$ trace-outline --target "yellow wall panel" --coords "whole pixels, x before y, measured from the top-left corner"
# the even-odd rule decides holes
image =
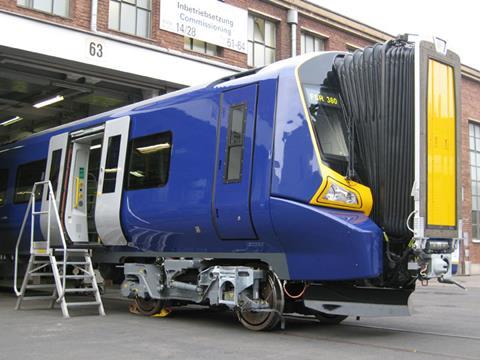
[[[427,218],[427,224],[435,226],[456,226],[456,125],[454,72],[452,67],[431,59],[428,64],[427,133]]]

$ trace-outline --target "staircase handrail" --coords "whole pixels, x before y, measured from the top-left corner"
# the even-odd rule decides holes
[[[48,195],[47,200],[48,204],[47,217],[47,237],[46,241],[47,243],[46,250],[49,255],[52,255],[52,250],[50,247],[50,237],[51,219],[52,203],[53,205],[53,210],[60,234],[61,242],[63,253],[62,266],[63,270],[62,277],[62,293],[58,294],[60,300],[65,295],[66,279],[67,246],[63,229],[53,189],[51,182],[48,180],[34,183],[28,204],[17,241],[15,249],[14,274],[14,290],[16,295],[20,297],[21,293],[18,289],[18,258],[19,248],[25,227],[29,214],[31,215],[31,229],[30,250],[30,254],[32,254],[34,250],[33,244],[34,240],[34,219],[35,215],[42,214],[42,212],[38,213],[35,210],[35,196],[37,187],[42,185],[42,189],[46,184],[48,188]]]

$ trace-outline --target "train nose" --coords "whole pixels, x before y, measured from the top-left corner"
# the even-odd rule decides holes
[[[279,237],[286,254],[291,279],[314,280],[339,280],[369,278],[377,277],[383,270],[383,235],[381,229],[363,213],[343,210],[339,210],[303,204],[289,200],[277,198],[273,198],[271,202],[272,217],[275,230]]]

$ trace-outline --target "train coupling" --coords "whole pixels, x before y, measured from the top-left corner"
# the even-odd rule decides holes
[[[424,238],[415,240],[414,251],[417,261],[409,263],[408,267],[410,271],[418,271],[419,280],[425,283],[432,279],[437,279],[440,283],[456,285],[463,289],[466,289],[464,287],[452,279],[452,253],[458,248],[460,239],[446,239]]]

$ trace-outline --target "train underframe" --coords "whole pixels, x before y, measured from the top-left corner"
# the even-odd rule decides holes
[[[157,258],[155,262],[150,264],[140,263],[126,263],[124,268],[125,278],[121,288],[122,295],[133,299],[139,312],[145,315],[153,315],[168,307],[195,304],[227,309],[234,311],[242,325],[251,330],[271,330],[282,324],[284,314],[296,313],[316,317],[321,323],[338,324],[349,316],[396,316],[409,315],[408,298],[414,289],[414,285],[409,288],[386,288],[371,286],[368,282],[362,281],[349,282],[341,281],[337,282],[293,281],[280,280],[267,264],[260,262],[243,262],[238,260],[185,259],[181,258]]]

